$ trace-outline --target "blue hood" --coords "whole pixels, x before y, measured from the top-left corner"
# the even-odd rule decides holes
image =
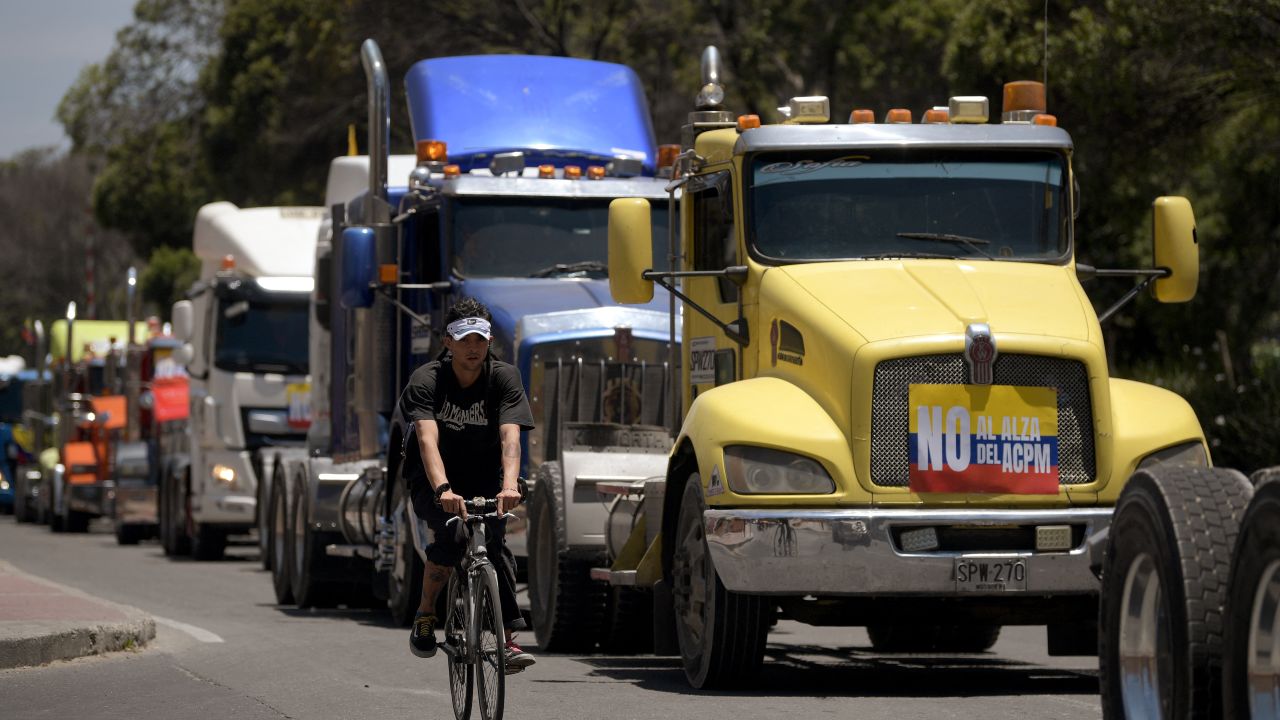
[[[489,279],[470,279],[463,281],[457,295],[473,297],[486,305],[493,316],[495,333],[505,351],[510,351],[513,346],[516,322],[525,315],[591,308],[617,306],[611,297],[607,280],[503,278]],[[643,308],[665,313],[670,309],[666,290],[656,287],[654,299],[646,305],[629,307]]]

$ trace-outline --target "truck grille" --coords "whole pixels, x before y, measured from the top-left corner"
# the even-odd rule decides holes
[[[968,369],[960,354],[946,354],[904,358],[880,362],[875,369],[872,412],[871,455],[871,479],[878,486],[903,487],[909,484],[908,450],[909,434],[909,385],[914,384],[965,384],[969,382]],[[994,365],[994,384],[1002,385],[1051,387],[1057,389],[1058,409],[1059,475],[1061,485],[1077,485],[1092,482],[1096,475],[1096,467],[1091,402],[1086,368],[1081,361],[1030,355],[999,355]]]

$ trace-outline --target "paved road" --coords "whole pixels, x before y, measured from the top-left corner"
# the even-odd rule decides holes
[[[0,673],[0,718],[242,718],[451,717],[443,659],[417,660],[407,652],[407,631],[390,626],[382,614],[356,610],[301,611],[275,605],[268,574],[260,570],[252,547],[232,547],[229,559],[214,564],[167,560],[154,543],[120,549],[104,525],[87,535],[59,535],[0,516],[0,557],[21,569],[151,613],[157,620],[157,639],[145,650]],[[959,658],[878,656],[872,652],[862,629],[814,628],[783,620],[769,639],[767,670],[753,691],[726,693],[691,692],[674,657],[540,656],[536,667],[508,680],[509,718],[731,718],[826,717],[891,718],[1099,718],[1095,660],[1046,657],[1043,628],[1008,628],[992,653]]]

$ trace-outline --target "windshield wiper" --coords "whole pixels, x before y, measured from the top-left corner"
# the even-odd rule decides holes
[[[598,272],[608,274],[608,263],[593,260],[570,263],[560,263],[534,271],[527,276],[531,278],[544,278],[553,276],[577,273]]]
[[[983,249],[979,245],[990,245],[991,241],[983,239],[960,235],[944,233],[918,232],[898,232],[897,237],[963,245],[991,260],[995,258]]]
[[[955,256],[938,253],[933,253],[906,251],[892,251],[879,253],[860,255],[855,258],[858,259],[949,259],[956,259]]]

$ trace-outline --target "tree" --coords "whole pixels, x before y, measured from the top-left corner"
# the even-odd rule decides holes
[[[5,291],[0,292],[0,356],[21,352],[23,342],[20,335],[24,320],[62,318],[68,301],[76,300],[82,317],[87,317],[87,265],[91,246],[94,266],[96,315],[103,318],[123,317],[125,268],[134,260],[129,244],[120,233],[105,230],[96,224],[88,210],[91,177],[84,157],[62,154],[51,148],[31,149],[0,165],[0,277]]]
[[[200,270],[200,261],[190,249],[182,248],[159,247],[151,254],[146,268],[141,275],[140,282],[143,301],[157,308],[160,316],[166,319],[170,316],[172,304],[186,297],[187,292],[198,279]]]

